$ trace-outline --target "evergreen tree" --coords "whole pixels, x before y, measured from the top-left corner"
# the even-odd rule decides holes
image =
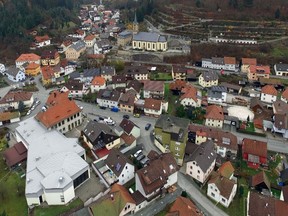
[[[279,19],[281,15],[280,10],[278,7],[277,10],[275,12],[275,19]]]

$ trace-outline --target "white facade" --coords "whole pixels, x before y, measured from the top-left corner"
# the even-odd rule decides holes
[[[204,183],[213,170],[214,169],[216,160],[214,160],[211,164],[209,168],[208,168],[206,172],[203,172],[199,165],[198,165],[196,161],[191,161],[187,162],[186,170],[186,174],[190,175],[193,178],[202,183]]]
[[[64,85],[61,89],[61,91],[65,92],[69,91],[69,96],[75,98],[82,98],[86,91],[84,88],[84,84],[82,90],[70,90],[66,87]]]
[[[48,40],[39,42],[36,43],[37,47],[40,48],[45,46],[49,46],[51,44],[51,40],[49,38]]]
[[[134,77],[136,80],[148,80],[148,73],[144,74],[135,74]]]
[[[202,67],[207,68],[211,68],[212,66],[212,60],[210,59],[202,59]]]
[[[15,76],[8,73],[6,73],[9,80],[14,81],[12,82],[17,82],[24,81],[26,78],[25,72],[19,69],[18,73],[15,75]]]
[[[195,101],[191,98],[186,98],[182,99],[180,103],[182,104],[180,105],[187,106],[196,107],[200,107],[201,105],[201,99],[197,98],[197,101]]]
[[[0,73],[3,74],[5,74],[3,73],[7,70],[6,69],[4,64],[0,64]]]
[[[236,65],[234,64],[225,64],[224,66],[224,70],[235,71],[236,71]]]
[[[96,41],[96,38],[92,39],[94,40],[85,40],[86,46],[86,47],[90,48],[93,47]]]
[[[206,117],[205,124],[207,126],[220,128],[224,127],[223,126],[224,121],[220,120],[208,119]]]
[[[114,101],[100,98],[97,98],[97,104],[102,107],[112,108],[113,107],[118,107],[118,101]]]
[[[153,94],[154,95],[157,95],[161,96],[159,97],[164,96],[164,91],[156,91],[144,90],[143,93],[143,97],[146,98],[151,98]]]
[[[284,103],[288,103],[288,100],[282,96],[281,97],[281,101],[286,102]]]
[[[227,94],[226,92],[222,92],[221,94],[221,98],[211,97],[208,96],[207,101],[209,104],[217,104],[226,103],[227,99]]]
[[[91,89],[91,93],[93,93],[97,92],[101,89],[105,89],[106,87],[106,83],[103,84],[105,85],[95,85],[91,84],[90,89]]]
[[[274,70],[276,74],[276,76],[288,76],[288,70],[277,70],[276,63],[274,66]]]
[[[271,104],[275,102],[277,100],[277,96],[276,95],[272,95],[263,93],[261,93],[261,98],[260,99],[262,102],[271,103]]]
[[[61,73],[62,74],[67,75],[75,71],[76,71],[76,66],[70,65],[68,65],[64,67],[60,67]]]
[[[226,207],[229,207],[233,199],[236,194],[237,188],[237,184],[235,183],[232,190],[230,195],[228,199],[227,198],[222,196],[219,189],[217,187],[214,183],[210,183],[208,184],[207,195],[218,203],[218,202],[222,205]]]
[[[55,129],[60,132],[64,134],[65,133],[72,130],[74,128],[81,125],[83,121],[83,117],[81,112],[79,112],[73,115],[68,118],[63,120],[64,121],[59,122],[51,128],[48,129]]]
[[[33,60],[29,61],[29,60],[20,61],[16,61],[16,67],[19,68],[21,68],[19,67],[26,63],[30,63],[28,64],[33,63],[35,63],[41,65],[40,58],[40,56],[38,60],[31,61]]]
[[[119,181],[118,184],[123,185],[127,183],[129,181],[134,178],[135,171],[135,167],[132,165],[128,163],[127,164],[126,162],[125,167],[122,171],[118,178]]]

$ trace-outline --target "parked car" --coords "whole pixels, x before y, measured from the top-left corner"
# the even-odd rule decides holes
[[[135,153],[134,154],[133,156],[136,158],[140,155],[143,154],[142,151],[143,150],[139,150]]]
[[[139,113],[135,113],[134,116],[136,118],[140,118],[140,114]]]
[[[140,155],[136,158],[137,161],[141,161],[144,157],[145,159],[145,155],[142,154]]]
[[[147,123],[145,127],[145,130],[149,130],[151,126],[151,123]]]
[[[27,116],[31,114],[31,110],[28,110],[26,114]]]
[[[123,118],[128,119],[130,118],[129,115],[123,115]]]
[[[119,108],[117,107],[112,107],[111,110],[113,112],[118,112],[119,110]]]
[[[101,106],[99,106],[99,108],[105,110],[106,108],[107,107]]]
[[[36,100],[35,104],[36,106],[40,104],[41,102],[38,100]]]
[[[146,157],[144,157],[140,162],[141,165],[144,166],[149,162],[149,159]]]
[[[107,124],[112,126],[115,125],[115,121],[114,121],[109,117],[105,119],[104,118],[104,122]]]
[[[33,105],[30,109],[33,111],[35,109],[35,105]]]

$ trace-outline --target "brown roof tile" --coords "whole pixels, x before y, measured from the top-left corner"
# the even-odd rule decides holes
[[[263,157],[267,157],[267,142],[263,142],[258,140],[248,139],[250,138],[244,138],[242,141],[242,152],[245,153],[251,154]]]
[[[55,59],[60,56],[59,55],[59,54],[57,50],[44,50],[41,55],[41,59]]]
[[[170,83],[169,85],[169,89],[172,90],[180,90],[187,86],[188,83],[186,81],[182,80],[177,80],[175,81]]]
[[[236,62],[236,58],[234,57],[224,57],[224,63],[227,64],[234,64],[235,66]]]
[[[164,81],[153,81],[147,80],[143,80],[140,82],[144,83],[144,90],[147,91],[153,91],[164,92]]]
[[[100,76],[95,76],[97,77],[94,77],[91,83],[91,85],[94,85],[101,86],[105,85],[106,82],[105,79]]]
[[[13,147],[11,147],[6,150],[5,150],[3,155],[5,159],[6,163],[9,167],[13,166],[27,159],[27,150],[23,143],[22,142],[18,142],[20,143],[16,143]]]
[[[237,184],[234,181],[224,177],[219,176],[221,175],[216,175],[216,177],[215,177],[210,180],[209,180],[208,184],[210,184],[214,183],[219,190],[221,195],[227,199],[229,199],[231,193],[235,184]]]
[[[123,129],[125,133],[130,134],[134,127],[138,127],[135,123],[128,119],[124,118],[123,118],[119,126]]]
[[[43,35],[45,36],[35,36],[35,42],[39,42],[37,43],[48,41],[46,40],[50,40],[50,37],[47,35]]]
[[[270,66],[264,65],[266,66],[262,65],[250,65],[250,73],[265,74],[270,74]]]
[[[268,188],[270,189],[270,182],[266,175],[264,171],[262,171],[258,173],[252,176],[251,175],[250,181],[250,185],[251,187],[255,187],[260,184],[263,183],[265,183]]]
[[[177,197],[177,198],[171,207],[166,215],[167,216],[203,216],[203,214],[191,200],[187,198],[180,196],[181,197]]]
[[[288,100],[288,88],[287,88],[283,91],[282,96],[283,98],[287,100]]]
[[[15,102],[26,101],[31,100],[31,97],[33,97],[33,93],[29,92],[19,91],[11,91],[7,93],[0,101],[1,104],[6,103]]]
[[[16,62],[29,61],[36,61],[40,60],[40,56],[37,55],[33,53],[29,53],[25,54],[21,54],[16,60]]]
[[[219,176],[227,177],[225,178],[230,178],[232,174],[233,174],[235,170],[233,166],[230,161],[226,161],[228,162],[223,163],[219,168],[217,172],[221,175]]]
[[[151,109],[159,111],[161,109],[161,105],[162,101],[160,100],[155,99],[151,98],[147,98],[145,99],[144,108],[147,109]]]
[[[257,59],[255,58],[242,58],[242,64],[245,65],[257,65]]]
[[[209,105],[206,109],[206,113],[205,118],[208,119],[219,120],[223,121],[224,119],[224,117],[223,108],[219,106],[215,105]]]
[[[181,91],[181,93],[184,95],[181,95],[180,100],[182,100],[186,98],[190,98],[194,100],[196,103],[197,101],[197,89],[191,85],[184,87]]]
[[[277,96],[278,92],[273,85],[264,85],[266,86],[262,87],[261,92],[262,93],[271,95],[276,96]]]

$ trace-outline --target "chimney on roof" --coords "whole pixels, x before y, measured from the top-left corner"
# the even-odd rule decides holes
[[[54,98],[56,98],[56,92],[54,92]]]
[[[114,200],[114,195],[112,194],[111,193],[110,197],[113,202]]]

